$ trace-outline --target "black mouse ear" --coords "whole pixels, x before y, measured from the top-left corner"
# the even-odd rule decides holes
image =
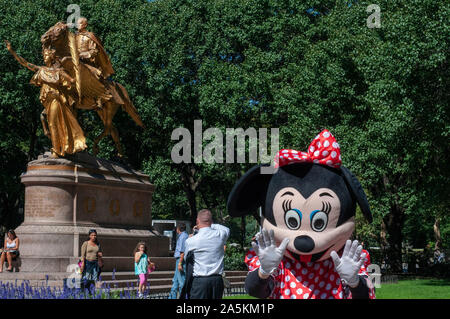
[[[230,193],[227,203],[227,208],[228,212],[231,217],[239,217],[251,213],[261,206],[262,206],[265,200],[268,185],[273,174],[261,174],[261,167],[270,165],[259,165],[253,167],[242,176],[236,183]]]
[[[365,193],[359,181],[356,177],[350,170],[345,167],[341,166],[341,170],[343,174],[343,176],[347,183],[350,189],[352,194],[358,203],[365,218],[366,218],[370,224],[373,220],[369,204]]]

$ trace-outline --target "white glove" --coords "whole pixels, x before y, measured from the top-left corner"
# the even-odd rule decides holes
[[[364,252],[361,256],[362,247],[360,244],[358,247],[358,240],[353,241],[353,243],[349,240],[347,240],[344,249],[341,259],[335,251],[333,251],[330,254],[333,260],[335,267],[336,272],[338,273],[342,281],[347,284],[352,288],[358,287],[359,282],[359,278],[358,274],[361,267],[365,260],[366,255]]]
[[[259,271],[262,276],[267,277],[275,271],[278,267],[282,259],[288,243],[289,243],[289,239],[285,238],[282,242],[279,247],[276,247],[274,236],[274,231],[270,229],[269,233],[266,229],[263,229],[262,232],[256,235],[256,241],[259,243],[252,242],[252,246],[260,261],[260,266]]]

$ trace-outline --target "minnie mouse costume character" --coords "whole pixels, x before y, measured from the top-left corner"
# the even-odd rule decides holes
[[[358,203],[365,218],[372,223],[372,217],[366,196],[357,178],[346,168],[342,166],[339,144],[328,130],[323,130],[311,143],[306,153],[293,150],[280,150],[275,157],[276,172],[272,174],[261,174],[261,165],[253,167],[235,184],[229,196],[227,206],[229,213],[232,217],[242,216],[255,211],[258,207],[262,207],[261,233],[257,234],[253,247],[246,255],[245,260],[249,270],[245,283],[246,290],[252,296],[260,298],[285,299],[324,299],[375,298],[374,288],[366,271],[368,255],[357,241],[349,240],[355,226],[356,203]]]

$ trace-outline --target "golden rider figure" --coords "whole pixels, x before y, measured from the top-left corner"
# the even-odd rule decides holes
[[[8,50],[21,65],[27,68],[35,73],[30,81],[31,84],[41,87],[40,94],[40,100],[44,107],[41,117],[44,133],[52,140],[52,147],[51,152],[53,157],[63,156],[67,153],[72,154],[87,148],[84,134],[73,112],[73,108],[74,100],[69,93],[75,80],[68,75],[60,66],[55,56],[54,50],[48,48],[44,48],[42,53],[46,66],[37,66],[28,62],[23,58],[17,55],[8,41],[5,41]],[[45,123],[43,115],[47,115],[48,128]]]

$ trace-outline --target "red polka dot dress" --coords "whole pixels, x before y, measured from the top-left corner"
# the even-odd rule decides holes
[[[331,258],[322,261],[303,263],[299,261],[295,261],[285,256],[284,256],[278,268],[272,275],[274,279],[275,286],[271,294],[268,298],[271,299],[352,299],[350,290],[341,284],[340,278],[334,268],[333,262]],[[247,253],[245,257],[245,263],[247,264],[249,271],[253,271],[259,268],[260,264],[259,260],[252,248]],[[375,293],[373,287],[370,282],[369,289],[369,299],[375,299]],[[367,275],[366,269],[367,264],[364,264],[359,273]]]

